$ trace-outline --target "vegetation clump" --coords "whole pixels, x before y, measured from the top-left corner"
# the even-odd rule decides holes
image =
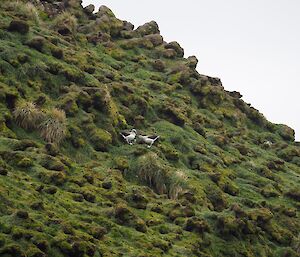
[[[78,25],[76,17],[69,12],[64,12],[60,14],[54,19],[53,24],[54,29],[56,29],[58,33],[59,33],[62,35],[75,35],[77,28]]]
[[[27,102],[23,101],[23,102],[18,103],[13,113],[14,118],[17,124],[21,127],[28,130],[31,129],[36,129],[39,125],[43,117],[43,115],[42,111],[38,109],[36,105],[32,102]]]
[[[50,143],[53,143],[58,144],[63,140],[66,135],[67,131],[67,124],[65,112],[59,109],[55,108],[47,112],[45,118],[43,121],[39,126],[39,128],[41,135],[44,139],[46,141]]]
[[[12,20],[8,28],[9,31],[14,31],[18,32],[22,34],[25,34],[29,32],[29,26],[25,21],[17,20]]]
[[[136,167],[134,169],[140,181],[146,183],[149,187],[153,188],[156,193],[161,194],[167,194],[171,199],[176,199],[180,193],[184,190],[185,176],[183,172],[179,171],[175,171],[162,162],[158,156],[154,153],[149,153],[139,157],[136,163]]]

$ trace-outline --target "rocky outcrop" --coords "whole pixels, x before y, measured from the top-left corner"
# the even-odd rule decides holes
[[[138,27],[135,31],[139,36],[143,36],[153,34],[158,34],[160,33],[158,25],[155,21],[150,21],[152,22],[145,23],[145,24]]]
[[[178,42],[174,41],[172,42],[171,42],[165,45],[166,50],[167,49],[171,49],[174,50],[178,58],[179,57],[183,57],[184,55],[184,50],[180,45]]]

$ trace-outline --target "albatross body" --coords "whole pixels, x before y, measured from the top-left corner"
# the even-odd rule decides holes
[[[135,129],[132,129],[129,133],[123,132],[119,134],[125,139],[127,143],[131,145],[135,142],[136,138],[136,135],[137,133]]]
[[[144,135],[140,135],[138,136],[140,140],[144,143],[148,145],[148,148],[150,148],[159,137],[160,136],[150,136]]]

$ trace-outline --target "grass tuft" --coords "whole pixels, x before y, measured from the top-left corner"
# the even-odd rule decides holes
[[[63,12],[55,18],[53,25],[53,28],[57,30],[58,32],[59,33],[63,35],[76,34],[77,28],[77,20],[75,16],[68,12]]]
[[[34,129],[38,127],[43,117],[43,112],[38,109],[34,103],[30,102],[20,102],[17,106],[13,112],[13,115],[16,122],[19,126],[25,129]]]
[[[58,144],[63,140],[66,135],[67,131],[67,127],[66,124],[67,124],[65,112],[62,110],[56,108],[49,110],[46,116],[46,117],[39,127],[41,135],[44,139],[45,140],[50,143]]]
[[[156,193],[161,194],[167,194],[169,198],[173,199],[177,199],[180,193],[184,191],[184,184],[186,180],[185,174],[181,171],[175,171],[160,161],[158,155],[152,152],[151,152],[139,157],[136,166],[136,173],[139,179],[153,189]]]
[[[6,10],[15,12],[16,13],[23,18],[27,19],[28,20],[32,20],[34,21],[36,25],[40,25],[40,21],[38,9],[31,3],[25,3],[21,1],[8,1],[4,3],[6,4],[1,5],[1,7],[6,9]]]

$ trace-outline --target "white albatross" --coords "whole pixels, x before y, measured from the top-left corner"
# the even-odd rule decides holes
[[[128,144],[133,145],[133,144],[136,140],[137,131],[134,129],[132,129],[129,133],[127,132],[123,132],[119,134],[125,139]]]
[[[138,134],[138,138],[144,143],[148,145],[148,147],[149,149],[160,136],[156,136],[155,134],[155,136],[139,135]]]

